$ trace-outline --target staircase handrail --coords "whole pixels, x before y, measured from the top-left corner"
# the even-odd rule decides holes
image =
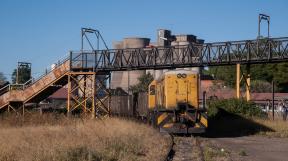
[[[47,67],[45,73],[38,77],[37,79],[33,78],[33,77],[24,83],[22,84],[9,84],[5,86],[0,89],[0,93],[2,93],[3,90],[7,89],[7,91],[3,93],[5,93],[9,91],[15,89],[12,87],[19,86],[23,86],[20,88],[16,90],[23,90],[35,83],[50,73],[55,69],[66,62],[70,58],[69,56],[65,56],[62,60],[61,58],[56,64],[55,62],[55,67],[51,68],[48,70],[47,71]]]
[[[26,88],[32,85],[33,84],[34,84],[50,73],[58,67],[63,64],[71,58],[68,56],[65,57],[57,62],[58,63],[54,63],[55,65],[56,66],[47,70],[47,69],[46,67],[45,73],[44,73],[40,76],[32,81],[30,85],[29,83],[25,88]]]

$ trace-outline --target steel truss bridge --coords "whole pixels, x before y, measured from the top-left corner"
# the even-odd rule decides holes
[[[20,89],[10,85],[4,87],[0,89],[0,110],[7,109],[7,111],[13,111],[24,114],[25,108],[25,104],[33,102],[38,102],[46,98],[63,86],[68,84],[67,107],[68,114],[79,109],[85,113],[92,113],[93,117],[102,115],[106,116],[110,114],[110,88],[106,88],[106,83],[110,78],[111,72],[115,71],[159,69],[171,69],[189,67],[218,66],[240,64],[274,63],[283,62],[288,62],[288,37],[283,37],[279,38],[271,38],[251,40],[222,42],[199,44],[193,44],[182,46],[156,47],[144,48],[122,49],[93,50],[87,51],[71,51],[69,57],[60,62],[50,71],[36,80],[23,84]],[[237,71],[237,81],[240,81],[239,73]],[[245,78],[250,82],[249,73]],[[81,36],[85,35],[85,30]],[[98,35],[99,37],[99,32],[94,32]]]
[[[119,49],[98,50],[88,51],[80,51],[78,52],[74,51],[70,52],[70,70],[93,69],[96,71],[110,72],[111,71],[139,70],[154,69],[168,69],[188,67],[217,66],[239,64],[275,63],[288,61],[288,37],[282,37],[280,38],[258,39],[254,40],[234,41],[199,44],[192,44],[184,46],[159,47],[145,48]]]

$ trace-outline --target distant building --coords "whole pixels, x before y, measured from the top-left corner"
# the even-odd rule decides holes
[[[117,41],[113,42],[113,49],[126,49],[122,54],[129,56],[131,54],[130,48],[133,52],[133,48],[145,48],[149,50],[149,48],[158,47],[176,47],[175,52],[182,52],[183,47],[191,44],[195,44],[200,45],[204,43],[204,40],[198,38],[194,35],[190,34],[186,34],[172,35],[170,30],[163,29],[159,29],[157,32],[157,42],[150,42],[150,38],[143,38],[135,37],[125,38],[121,41]],[[160,78],[162,74],[169,69],[160,70],[156,70],[150,69],[152,70],[148,70],[120,71],[113,71],[111,78],[111,88],[114,89],[120,86],[124,90],[129,93],[128,90],[130,86],[135,85],[139,83],[138,79],[141,75],[149,73],[153,75],[154,79]],[[120,57],[114,60],[119,64],[125,64],[127,61]],[[198,73],[202,73],[201,72],[199,67],[195,67],[191,68],[183,68],[185,69],[194,71]],[[159,50],[158,53],[161,58],[164,54],[163,50]],[[178,60],[176,59],[181,59],[174,54],[173,59]],[[198,57],[194,57],[191,59],[198,59]],[[196,50],[198,49],[193,49]],[[159,63],[161,62],[156,62]]]
[[[45,109],[65,109],[67,105],[67,98],[68,92],[67,88],[63,88],[65,87],[61,88],[54,93],[46,99],[40,102],[39,104],[40,108]]]

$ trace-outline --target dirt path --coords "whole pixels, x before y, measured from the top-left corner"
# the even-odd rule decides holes
[[[246,136],[244,137],[222,138],[213,138],[209,139],[210,142],[218,147],[223,149],[229,151],[231,156],[232,160],[238,161],[288,161],[288,138],[270,138],[259,136]]]

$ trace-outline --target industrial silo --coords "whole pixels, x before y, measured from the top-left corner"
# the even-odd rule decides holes
[[[174,59],[178,59],[177,60],[180,64],[183,63],[189,63],[191,61],[193,62],[194,57],[192,57],[192,59],[193,60],[188,60],[191,59],[190,57],[188,58],[182,58],[183,55],[188,55],[182,53],[184,52],[186,47],[189,45],[197,44],[197,41],[196,36],[192,35],[188,35],[184,34],[186,35],[175,35],[176,40],[170,44],[176,48],[176,53],[177,53],[181,56],[174,56]],[[200,68],[198,67],[195,67],[191,68],[183,68],[183,69],[188,70],[195,71],[193,72],[200,73]]]
[[[163,53],[164,54],[166,53],[162,50],[166,47],[170,47],[171,45],[171,41],[172,37],[171,32],[170,30],[162,29],[158,29],[157,32],[157,46],[159,50],[158,51],[158,55],[159,53],[158,57],[163,57]],[[160,69],[162,70],[154,70],[154,79],[158,79],[162,76],[164,72],[168,71],[168,69],[163,69],[165,70]],[[159,61],[157,61],[157,63],[162,63]]]
[[[145,74],[145,70],[132,70],[134,71],[113,72],[112,74],[111,87],[114,88],[120,87],[126,91],[128,91],[128,87],[134,85],[136,85],[138,82],[138,77],[139,77],[144,74]],[[130,53],[136,49],[132,49],[134,48],[143,48],[149,45],[150,41],[150,39],[148,38],[144,38],[133,37],[129,38],[124,38],[122,42],[117,42],[113,43],[113,47],[116,49],[122,48],[125,49],[124,53],[123,53],[126,58],[128,58]],[[127,65],[125,61],[124,62],[122,59],[123,65]]]
[[[122,82],[123,71],[114,71],[113,73],[112,71],[111,78],[111,83],[110,87],[113,89],[116,89],[118,87],[122,87],[124,82]],[[115,41],[112,43],[113,49],[123,49],[123,41]],[[121,63],[121,58],[119,54],[118,57],[115,58],[115,62],[120,63]]]
[[[129,54],[131,53],[128,53],[133,51],[133,48],[143,48],[149,45],[150,41],[150,39],[148,38],[144,38],[132,37],[130,38],[124,38],[123,43],[123,47],[129,50],[125,50],[127,51],[123,53],[127,55],[128,56]],[[145,70],[134,70],[132,71],[125,71],[123,74],[122,80],[125,82],[127,82],[126,86],[122,86],[125,87],[122,89],[127,90],[128,90],[129,87],[127,86],[132,86],[137,84],[139,82],[138,79],[141,75],[145,74]]]

